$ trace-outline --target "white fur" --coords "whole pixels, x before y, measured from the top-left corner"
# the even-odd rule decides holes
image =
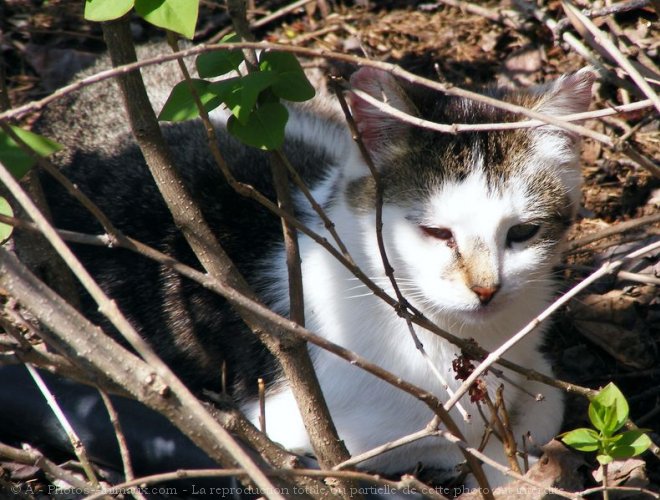
[[[405,209],[384,206],[384,233],[388,254],[405,295],[442,328],[465,338],[474,338],[486,349],[495,349],[541,311],[553,292],[546,279],[553,261],[541,248],[520,244],[505,248],[506,233],[511,226],[528,220],[534,202],[524,197],[524,187],[513,182],[500,193],[489,193],[483,176],[478,169],[462,183],[441,185],[428,204],[415,210],[415,218],[421,213],[425,224],[451,228],[461,252],[468,254],[476,244],[488,256],[480,264],[496,275],[502,287],[487,308],[481,308],[477,297],[453,270],[454,258],[446,243],[424,236]],[[374,296],[326,251],[304,236],[300,240],[304,282],[307,328],[446,400],[448,394],[415,347],[406,324],[390,307]],[[314,347],[310,347],[318,377],[339,434],[353,456],[423,428],[434,416],[423,403],[337,357]],[[530,430],[536,443],[544,443],[556,433],[562,417],[561,393],[508,372],[506,376],[533,394],[544,394],[544,401],[536,401],[506,382],[504,392],[508,410],[516,417],[515,436]],[[378,251],[373,214],[357,215],[348,207],[341,189],[328,214],[358,265],[391,294]],[[463,459],[457,448],[440,439],[425,439],[388,452],[363,464],[365,468],[394,472],[413,468],[419,461],[431,467],[452,468]],[[304,453],[313,453],[290,389],[279,389],[266,396],[266,423],[268,436],[290,449]],[[428,354],[454,389],[459,386],[450,365],[458,349],[433,334],[416,329]],[[506,354],[507,359],[549,374],[550,366],[538,352],[539,336],[534,334]],[[474,418],[465,423],[455,409],[452,414],[470,444],[477,446],[485,428],[475,405],[465,396],[460,402]],[[271,293],[279,299],[276,309],[287,310],[286,273],[281,252],[265,265],[280,283]],[[353,145],[346,143],[335,146],[353,150],[343,158],[343,173],[368,172]],[[316,194],[327,198],[332,183],[343,182],[337,170]],[[492,437],[486,452],[504,462],[501,444]],[[258,408],[256,404],[245,407],[251,421],[258,421]],[[488,374],[491,395],[503,381]],[[300,133],[310,128],[291,124],[288,129]],[[491,473],[493,484],[501,484],[502,477]],[[316,231],[323,232],[322,224],[316,223]]]

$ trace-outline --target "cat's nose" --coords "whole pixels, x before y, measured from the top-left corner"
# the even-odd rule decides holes
[[[500,285],[498,284],[488,286],[474,286],[470,288],[478,297],[482,305],[487,305],[492,299],[499,289]]]

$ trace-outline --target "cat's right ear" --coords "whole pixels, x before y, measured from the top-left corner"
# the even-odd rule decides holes
[[[351,91],[347,95],[353,117],[355,121],[362,140],[377,166],[385,161],[399,150],[405,148],[411,125],[392,115],[368,102],[358,94]],[[351,88],[365,93],[374,98],[400,111],[413,116],[418,116],[418,111],[414,105],[392,75],[384,71],[368,67],[363,67],[353,74],[350,79]]]
[[[596,77],[595,71],[590,67],[586,67],[574,73],[564,75],[551,83],[538,87],[537,92],[544,97],[536,107],[535,110],[542,113],[557,116],[586,112],[592,99],[592,87]]]

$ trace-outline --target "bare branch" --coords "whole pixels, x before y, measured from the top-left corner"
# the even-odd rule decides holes
[[[444,133],[455,134],[465,132],[507,130],[538,127],[545,123],[540,120],[532,120],[497,123],[471,124],[441,124],[411,115],[397,109],[385,102],[379,100],[360,90],[350,89],[359,97],[378,109],[403,121],[415,126]],[[649,99],[616,107],[562,116],[563,120],[569,122],[600,118],[626,112],[652,107],[653,103]]]
[[[264,329],[251,314],[239,307],[237,311],[246,323],[278,360],[290,384],[306,429],[319,463],[324,467],[328,467],[347,458],[349,454],[338,435],[320,387],[306,344],[299,339],[281,331],[273,332],[273,323]],[[236,181],[219,149],[215,129],[191,82],[184,60],[181,58],[177,60],[195,101],[207,135],[209,149],[219,168],[227,181],[238,193],[251,197],[258,194],[257,200],[266,202],[269,207],[276,207],[281,216],[287,252],[291,306],[291,319],[304,327],[304,304],[302,294],[302,276],[294,222],[293,205],[288,188],[288,181],[281,176],[286,177],[286,171],[276,155],[272,156],[272,166],[279,205],[274,204],[254,189]],[[244,281],[232,285],[256,302],[257,298]],[[238,273],[228,256],[222,254],[222,267],[229,268]],[[283,337],[287,342],[280,342]]]
[[[238,42],[234,43],[200,46],[178,52],[174,54],[168,54],[118,66],[113,70],[107,70],[64,87],[45,98],[0,114],[0,121],[21,116],[31,111],[40,109],[50,102],[66,94],[97,82],[120,75],[125,75],[142,67],[188,57],[211,51],[248,48],[288,52],[304,57],[322,57],[327,59],[376,68],[390,73],[407,82],[425,87],[446,94],[465,98],[486,104],[493,107],[532,118],[578,134],[586,136],[610,146],[614,143],[609,137],[560,118],[532,111],[524,107],[511,104],[481,94],[420,77],[403,69],[397,65],[336,52],[270,43]]]

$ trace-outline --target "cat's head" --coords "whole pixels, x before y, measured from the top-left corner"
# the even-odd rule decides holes
[[[383,190],[384,236],[389,257],[402,287],[414,304],[431,313],[454,314],[466,321],[505,311],[512,302],[523,300],[522,307],[539,308],[550,293],[550,273],[559,256],[560,245],[579,203],[579,137],[556,127],[545,125],[530,129],[444,134],[412,126],[378,109],[355,94],[349,94],[351,110],[365,145],[380,174]],[[352,86],[408,114],[444,124],[510,122],[525,118],[474,101],[434,94],[413,102],[389,73],[363,67],[350,78]],[[549,84],[525,90],[489,90],[490,95],[543,113],[558,116],[586,111],[590,103],[593,72],[585,70],[563,77]],[[373,224],[376,199],[375,183],[364,162],[356,160],[345,174],[344,194],[348,207],[363,224]],[[364,231],[373,273],[382,268],[374,231]]]

